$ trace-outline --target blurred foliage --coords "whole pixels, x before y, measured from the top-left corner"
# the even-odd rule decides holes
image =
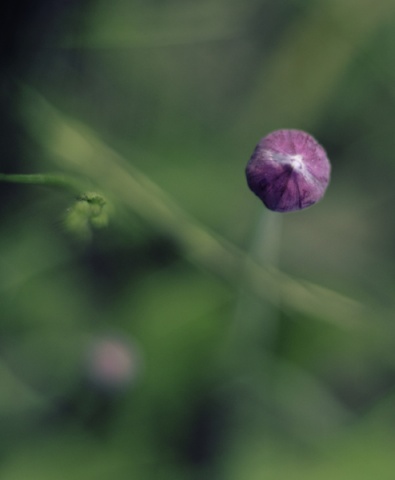
[[[0,290],[1,313],[0,402],[0,477],[8,480],[61,479],[285,479],[392,479],[394,468],[395,296],[393,211],[395,79],[395,4],[390,0],[313,0],[263,1],[205,0],[201,2],[101,0],[26,3],[20,0],[3,7],[1,38],[1,173],[51,173],[55,181],[38,185],[1,183]],[[326,147],[333,166],[332,182],[323,201],[311,209],[287,215],[269,213],[247,189],[243,169],[259,138],[279,127],[307,129]],[[55,187],[57,177],[87,186],[79,195]]]

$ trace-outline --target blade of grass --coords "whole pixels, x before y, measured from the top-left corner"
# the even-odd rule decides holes
[[[79,122],[69,119],[58,111],[42,97],[30,89],[24,88],[24,105],[26,109],[28,123],[34,136],[41,141],[43,147],[53,154],[53,161],[61,168],[86,177],[93,181],[111,198],[125,206],[163,234],[173,239],[178,245],[184,257],[195,264],[212,272],[228,282],[237,283],[241,271],[245,267],[249,287],[268,302],[280,308],[287,309],[330,322],[345,328],[357,325],[369,325],[373,310],[362,303],[332,290],[312,283],[296,279],[274,268],[263,267],[253,258],[237,247],[204,226],[187,213],[156,184],[100,139],[91,129]],[[377,318],[379,310],[381,318],[386,318],[387,314],[376,307],[375,313]]]

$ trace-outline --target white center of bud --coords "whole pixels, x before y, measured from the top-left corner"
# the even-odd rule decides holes
[[[302,171],[304,168],[303,159],[302,155],[298,154],[296,155],[294,155],[290,156],[290,163],[292,166],[294,170]]]
[[[305,166],[303,162],[303,155],[299,154],[294,155],[266,150],[265,154],[267,158],[278,163],[291,165],[293,169],[300,172],[305,171]]]

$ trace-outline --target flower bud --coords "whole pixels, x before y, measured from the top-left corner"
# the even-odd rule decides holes
[[[256,147],[246,167],[246,174],[248,186],[263,202],[270,210],[281,212],[288,212],[303,209],[312,205],[322,198],[329,183],[331,166],[324,149],[313,137],[304,131],[291,129],[281,129],[273,132],[262,138]]]
[[[107,226],[108,222],[109,207],[104,197],[94,192],[87,192],[77,198],[76,202],[69,208],[65,216],[64,223],[66,229],[74,235],[78,239],[85,241],[89,241],[92,236],[92,228],[97,229],[103,228]]]

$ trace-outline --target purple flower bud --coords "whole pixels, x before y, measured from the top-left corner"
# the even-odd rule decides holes
[[[281,129],[273,132],[261,139],[247,165],[246,172],[248,186],[263,202],[270,210],[281,212],[288,212],[303,209],[317,202],[322,198],[329,183],[331,167],[325,151],[321,145],[310,135],[303,131],[291,129]]]

